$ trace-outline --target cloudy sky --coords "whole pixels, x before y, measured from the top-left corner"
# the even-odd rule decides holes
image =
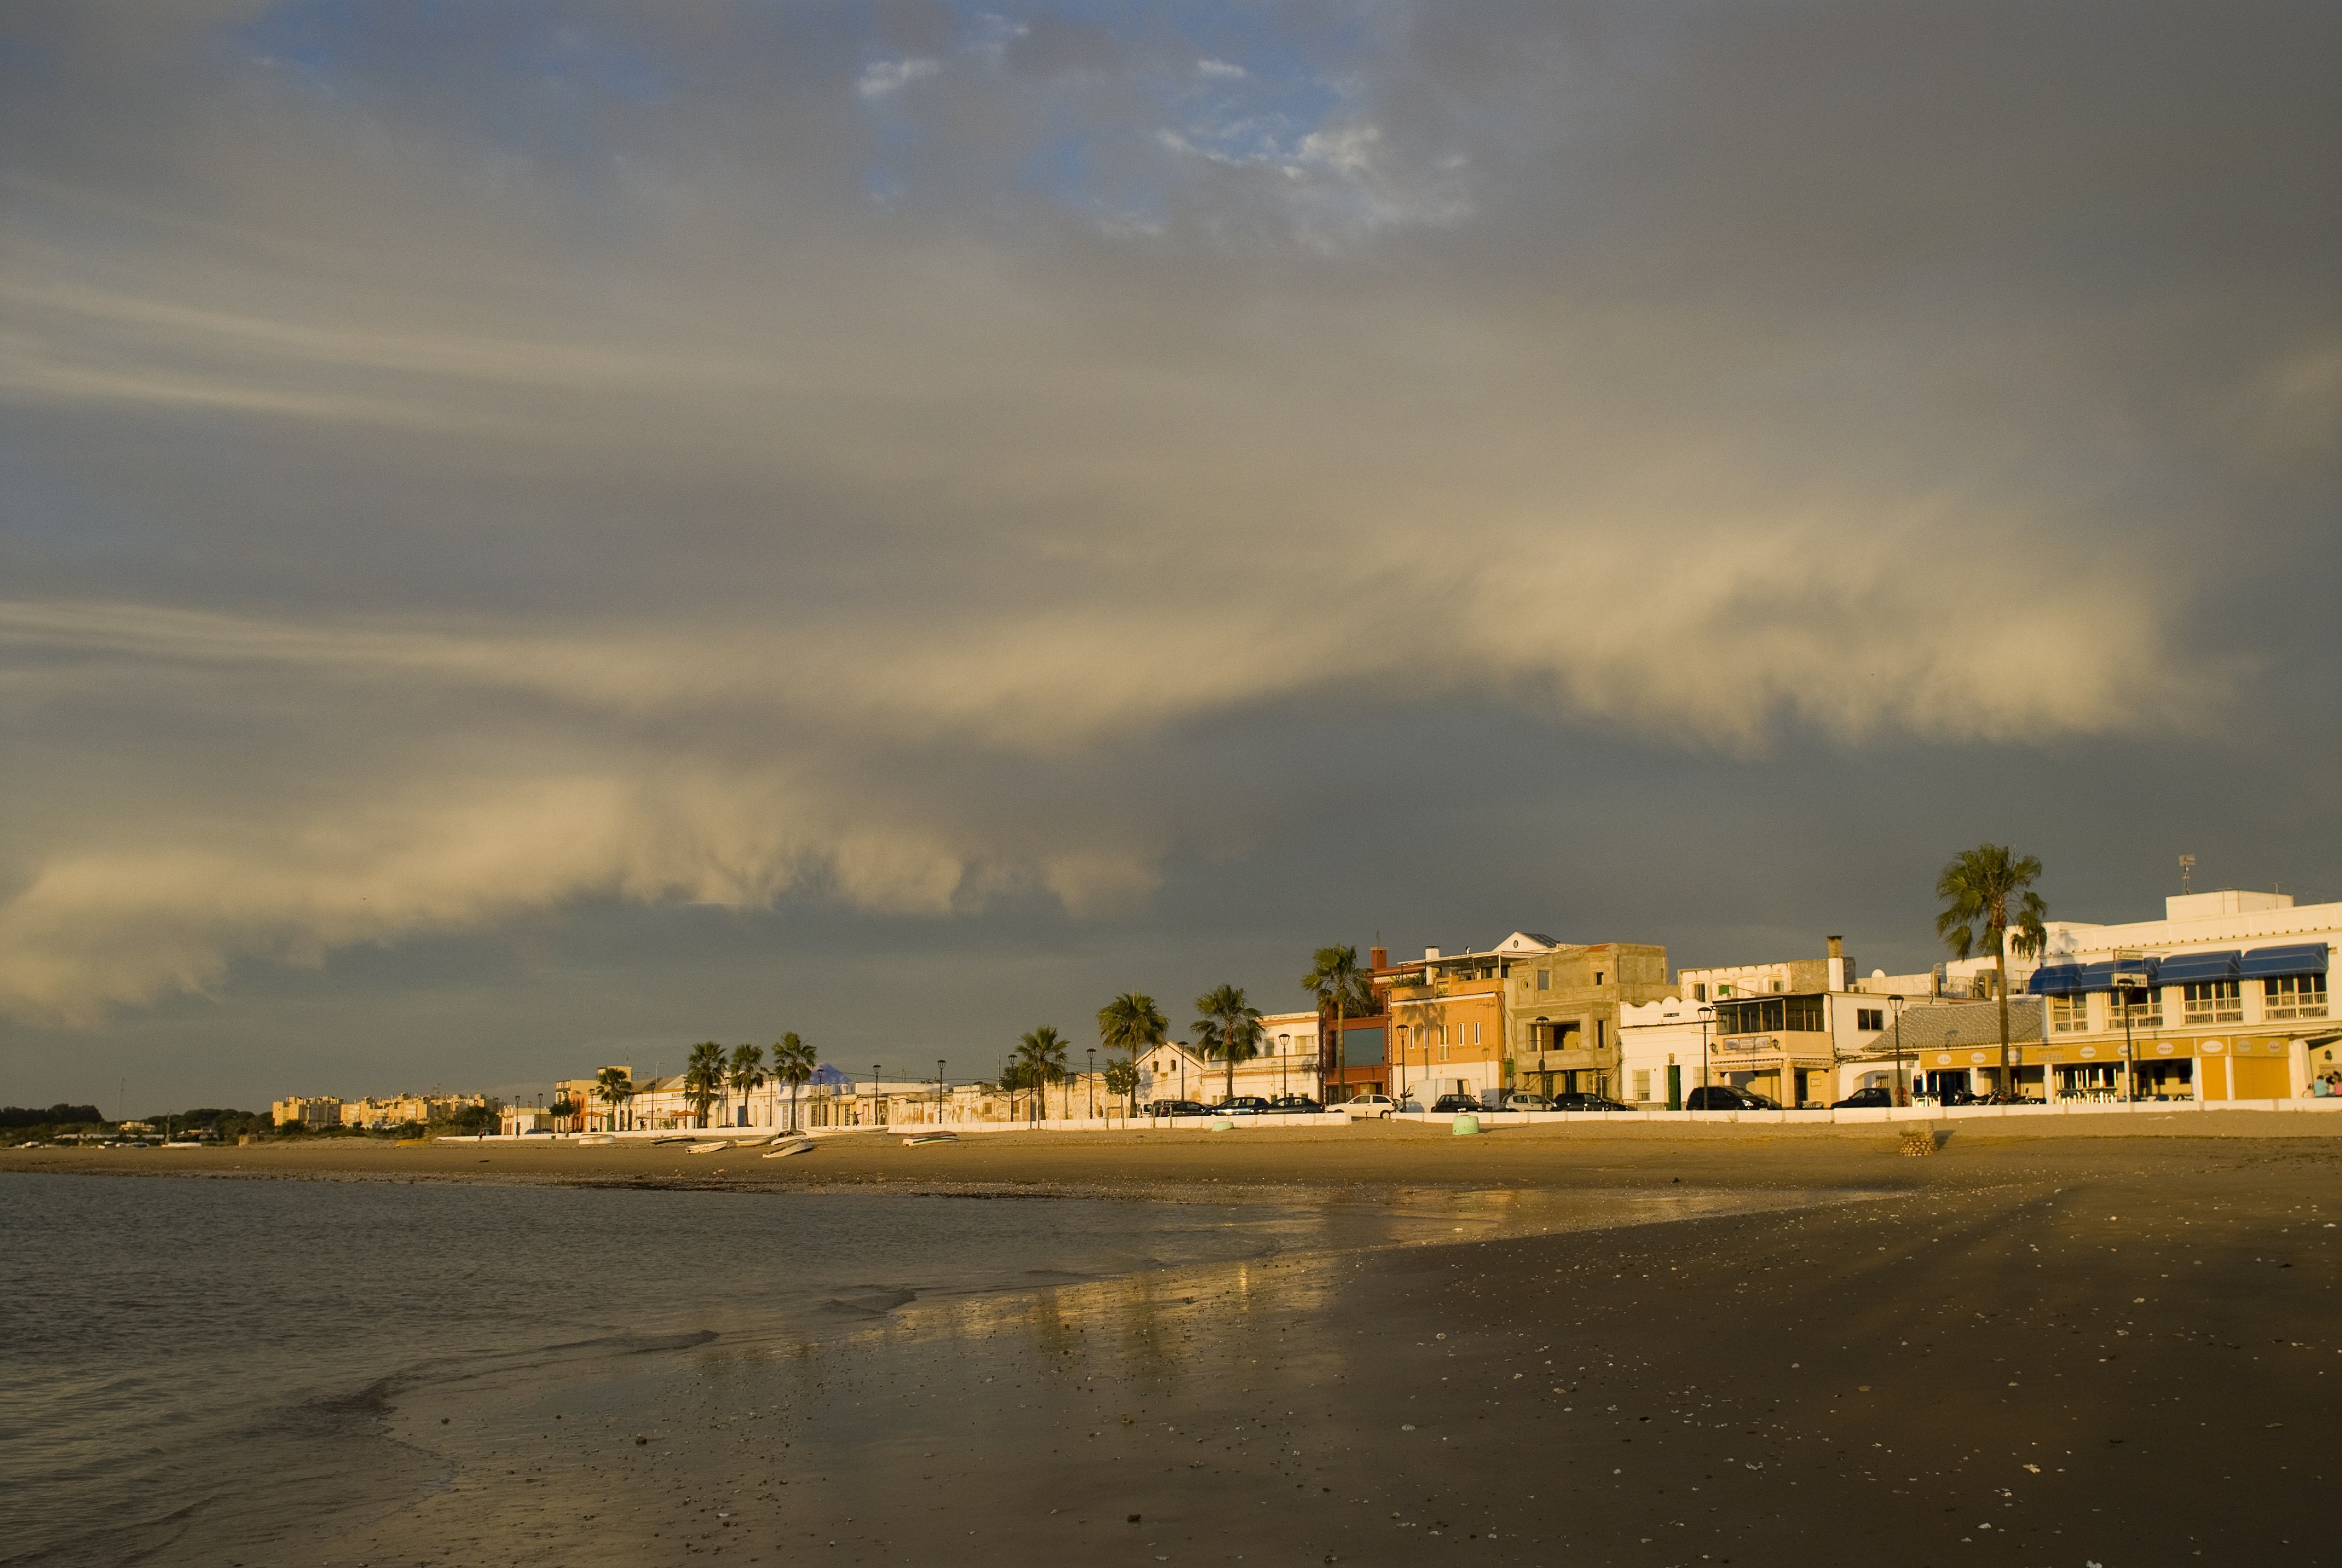
[[[2198,882],[2342,897],[2342,127],[2332,6],[1726,5],[11,5],[0,51],[0,1101],[253,1104],[278,1094],[531,1085],[609,1060],[674,1070],[690,1042],[804,1035],[840,1063],[977,1074],[1038,1023],[1085,1039],[1106,995],[1144,988],[1171,1010],[1223,979],[1285,1008],[1316,944],[1486,945],[1513,929],[1666,944],[1677,964],[1807,956],[1842,931],[1865,967],[1927,964],[1933,870],[1983,838],[2039,853],[2057,915],[2150,916],[2192,851]]]

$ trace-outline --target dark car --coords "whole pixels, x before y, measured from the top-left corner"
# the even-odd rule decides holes
[[[1778,1110],[1777,1103],[1767,1097],[1731,1085],[1711,1085],[1693,1088],[1685,1097],[1685,1108],[1693,1111]]]
[[[1271,1109],[1279,1114],[1319,1114],[1325,1107],[1315,1100],[1304,1095],[1286,1094],[1275,1097],[1269,1102]]]
[[[1145,1113],[1150,1116],[1166,1117],[1201,1116],[1207,1114],[1206,1108],[1198,1102],[1175,1099],[1160,1099],[1148,1103]]]
[[[1631,1112],[1633,1107],[1595,1093],[1572,1091],[1554,1095],[1554,1109],[1566,1112]]]
[[[1268,1114],[1274,1109],[1267,1100],[1260,1096],[1238,1095],[1223,1101],[1210,1108],[1211,1114],[1220,1115],[1246,1115]]]
[[[1831,1108],[1890,1108],[1893,1102],[1889,1091],[1880,1085],[1862,1088],[1851,1095],[1832,1104]]]
[[[1479,1099],[1472,1094],[1452,1094],[1441,1095],[1431,1108],[1433,1114],[1477,1114],[1485,1109]]]

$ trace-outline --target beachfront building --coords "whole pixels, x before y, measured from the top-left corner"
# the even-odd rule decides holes
[[[1701,981],[1715,1002],[1676,995],[1620,1010],[1620,1099],[1644,1109],[1680,1109],[1688,1092],[1704,1084],[1740,1087],[1789,1108],[1827,1104],[1843,1094],[1845,1064],[1863,1062],[1890,1024],[1892,1010],[1878,998],[1845,989],[1786,989],[1831,976],[1821,960],[1696,973],[1732,974],[1733,978]]]
[[[271,1106],[272,1124],[279,1128],[297,1123],[314,1131],[341,1125],[343,1103],[339,1098],[331,1096],[296,1097],[276,1100]]]
[[[1614,1094],[1620,1076],[1618,1027],[1621,1008],[1660,1000],[1668,994],[1666,948],[1640,944],[1572,944],[1538,933],[1516,931],[1488,950],[1451,954],[1428,947],[1422,959],[1392,965],[1378,954],[1370,979],[1386,1010],[1388,1093],[1413,1095],[1426,1104],[1440,1095],[1461,1094],[1493,1104],[1504,1090]]]
[[[2027,1053],[2027,1064],[2057,1097],[2225,1101],[2288,1098],[2306,1094],[2314,1061],[2331,1062],[2338,1036],[2327,989],[2329,957],[2342,936],[2342,902],[2298,907],[2289,894],[2226,890],[2167,898],[2164,919],[2116,924],[2050,922],[2047,950],[2019,982],[2047,1013],[2045,1036]]]
[[[1315,1012],[1295,1012],[1263,1015],[1261,1054],[1235,1066],[1235,1095],[1274,1099],[1287,1095],[1320,1095],[1320,1018]],[[1140,1079],[1136,1096],[1141,1106],[1153,1100],[1186,1100],[1215,1104],[1227,1095],[1228,1069],[1224,1063],[1205,1057],[1198,1046],[1175,1040],[1149,1049],[1136,1059]],[[1348,1034],[1355,1052],[1363,1051],[1363,1036],[1370,1021],[1359,1020]]]
[[[1864,1049],[1846,1057],[1840,1066],[1841,1089],[1846,1093],[1877,1085],[1919,1104],[2005,1093],[2039,1103],[2047,1096],[2044,1071],[2035,1054],[2043,1041],[2045,1012],[2038,998],[2012,995],[2008,1006],[2010,1081],[2005,1085],[2001,1076],[2000,1007],[1997,1000],[1969,996],[1948,995],[1911,1001],[1884,1013],[1888,1026]]]

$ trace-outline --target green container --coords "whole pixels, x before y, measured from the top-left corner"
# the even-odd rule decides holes
[[[1479,1118],[1475,1114],[1462,1114],[1455,1116],[1451,1124],[1451,1134],[1457,1136],[1477,1135],[1483,1133]]]

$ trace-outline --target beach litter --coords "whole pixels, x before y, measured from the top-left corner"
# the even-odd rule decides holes
[[[950,1132],[933,1132],[907,1136],[903,1140],[905,1146],[916,1146],[939,1144],[956,1144],[960,1141],[957,1134]]]

